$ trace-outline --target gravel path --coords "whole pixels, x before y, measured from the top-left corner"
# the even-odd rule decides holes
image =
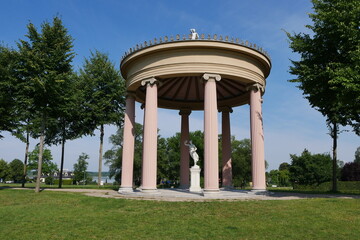
[[[108,198],[123,199],[149,200],[162,201],[197,201],[201,202],[206,201],[230,201],[253,200],[288,200],[299,199],[322,198],[330,198],[353,199],[360,199],[360,195],[348,195],[326,194],[306,194],[300,193],[278,192],[255,192],[243,190],[222,190],[218,193],[208,194],[203,195],[202,193],[191,193],[185,190],[177,189],[160,189],[155,193],[144,193],[136,189],[133,193],[120,194],[116,191],[110,189],[106,190],[98,189],[45,189],[42,191],[49,191],[68,192],[81,193],[88,196]],[[15,188],[19,190],[24,188]]]

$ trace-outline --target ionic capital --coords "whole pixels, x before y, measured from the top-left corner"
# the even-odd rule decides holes
[[[247,91],[252,90],[260,91],[259,90],[263,93],[265,92],[265,87],[259,83],[255,83],[246,87]]]
[[[141,85],[144,86],[148,84],[152,85],[157,84],[159,84],[159,82],[156,78],[152,77],[153,78],[149,78],[141,81]]]
[[[140,107],[142,109],[146,108],[145,107],[145,103],[142,103]]]
[[[202,77],[204,80],[209,81],[219,81],[221,80],[221,76],[219,74],[205,73]]]
[[[222,106],[224,107],[219,107],[218,110],[218,112],[227,112],[232,113],[233,111],[233,109],[231,107],[227,106]]]
[[[191,114],[191,110],[189,109],[182,109],[179,111],[179,115],[187,115],[187,116]]]

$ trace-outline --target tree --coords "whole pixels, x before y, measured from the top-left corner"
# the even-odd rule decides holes
[[[9,168],[9,173],[8,178],[14,181],[14,182],[18,182],[22,181],[23,169],[23,163],[22,161],[18,159],[15,159],[8,164]]]
[[[359,163],[360,163],[360,147],[358,147],[355,153],[355,157],[354,162]]]
[[[65,148],[65,144],[67,140],[75,139],[84,135],[91,134],[93,129],[89,128],[89,126],[84,122],[87,122],[86,115],[83,108],[83,93],[82,95],[83,87],[77,74],[74,73],[65,83],[64,81],[64,87],[60,89],[61,91],[61,96],[59,99],[59,106],[58,110],[59,116],[56,122],[48,129],[47,134],[48,144],[61,144],[61,162],[59,178],[59,188],[63,187],[62,186],[62,177],[64,161]]]
[[[347,162],[341,170],[341,180],[344,181],[360,181],[360,163],[356,162]]]
[[[289,72],[298,78],[290,81],[300,84],[298,86],[309,101],[310,105],[322,113],[325,117],[330,130],[330,135],[333,140],[333,180],[332,190],[337,191],[336,179],[337,169],[337,140],[339,132],[339,126],[351,125],[356,134],[360,135],[360,89],[359,85],[360,67],[360,50],[359,52],[360,38],[359,26],[360,18],[360,2],[357,0],[312,0],[313,4],[314,13],[309,15],[313,22],[313,25],[306,25],[308,29],[312,30],[313,35],[300,33],[292,35],[287,33],[290,40],[290,46],[294,52],[300,53],[301,59],[298,61],[292,61],[292,65]]]
[[[17,59],[16,51],[0,45],[0,106],[0,131],[7,131],[12,132],[17,125],[18,124],[18,120],[15,106],[17,102],[15,100],[16,87],[14,79],[15,73],[15,67]],[[0,138],[2,138],[2,135],[0,135]]]
[[[249,139],[237,140],[233,137],[231,142],[232,148],[232,158],[233,178],[234,186],[244,187],[248,185],[252,178],[251,173],[251,143]]]
[[[173,136],[165,139],[160,137],[158,140],[159,149],[158,147],[158,181],[164,180],[177,181],[177,183],[180,179],[180,158],[181,160],[180,151],[180,145],[185,143],[181,143],[181,137],[180,133],[177,133]],[[191,158],[190,161],[194,161]]]
[[[285,170],[289,170],[290,166],[290,164],[286,162],[284,162],[280,164],[279,167],[279,171]]]
[[[105,164],[109,166],[109,177],[112,178],[113,176],[116,181],[120,182],[120,178],[122,162],[122,157],[123,135],[123,128],[118,128],[117,132],[109,137],[109,141],[112,143],[113,147],[104,153]],[[135,125],[135,132],[134,155],[134,168],[133,173],[134,173],[133,177],[135,184],[139,186],[141,182],[141,176],[142,154],[142,140],[143,126],[137,122]]]
[[[9,167],[6,161],[2,159],[0,159],[0,182],[3,181],[5,181],[7,178],[9,174]]]
[[[95,51],[95,53],[91,52],[91,57],[85,60],[84,66],[80,71],[80,77],[83,83],[84,91],[84,108],[89,115],[87,125],[91,127],[95,130],[95,128],[100,127],[100,137],[99,160],[99,170],[98,183],[100,185],[102,168],[103,147],[104,125],[109,124],[115,124],[121,127],[123,119],[125,102],[125,98],[124,94],[125,90],[125,85],[124,81],[121,77],[120,72],[116,70],[113,63],[111,63],[107,55],[99,52],[100,51]]]
[[[40,173],[40,177],[42,174],[47,175],[52,175],[59,170],[56,163],[52,162],[53,158],[50,150],[45,148],[43,151],[42,160],[42,173]],[[39,146],[37,145],[33,151],[29,153],[29,162],[28,169],[30,170],[34,170],[38,171],[39,152],[40,150]]]
[[[290,179],[293,184],[305,185],[309,185],[320,184],[331,180],[332,173],[331,168],[332,170],[332,160],[329,154],[311,154],[306,148],[299,157],[294,154],[290,154],[291,161],[291,165],[289,169],[290,173]]]
[[[42,159],[44,142],[46,132],[49,128],[59,118],[59,106],[61,103],[61,89],[67,85],[63,84],[68,80],[72,72],[72,68],[71,63],[74,56],[72,38],[68,33],[66,28],[64,27],[60,18],[54,17],[52,24],[45,22],[41,25],[41,31],[40,33],[32,23],[28,24],[28,34],[26,35],[29,41],[21,40],[18,44],[20,59],[18,72],[20,76],[19,79],[24,86],[24,99],[28,99],[32,102],[29,107],[33,115],[30,122],[37,128],[33,131],[32,135],[36,137],[40,136],[40,140],[38,164],[38,174],[35,191],[40,192],[40,178],[42,170]]]
[[[87,172],[87,168],[88,164],[87,159],[88,161],[89,157],[86,153],[82,153],[79,157],[77,161],[78,162],[73,165],[74,171],[74,176],[73,180],[77,182],[78,185],[81,181],[85,185],[88,180],[89,176]]]

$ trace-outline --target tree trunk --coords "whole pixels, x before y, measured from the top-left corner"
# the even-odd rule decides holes
[[[27,130],[26,135],[26,142],[25,157],[24,162],[23,177],[22,186],[24,189],[25,185],[26,178],[27,172],[27,162],[28,158],[29,142],[29,133]]]
[[[40,142],[39,151],[38,167],[37,178],[35,191],[36,193],[40,192],[40,180],[42,173],[42,167],[43,149],[44,145],[45,129],[45,121],[43,118],[41,128]]]
[[[63,171],[64,157],[65,141],[66,141],[65,136],[65,127],[63,131],[62,142],[62,146],[61,161],[60,173],[59,178],[59,188],[62,188],[62,179]]]
[[[332,185],[332,190],[333,192],[337,192],[337,143],[338,131],[338,127],[337,123],[333,123],[332,135],[333,141],[333,168]]]
[[[102,158],[103,144],[104,130],[104,126],[105,125],[101,124],[100,131],[100,140],[99,157],[99,164],[98,181],[98,185],[99,187],[101,182],[102,168]]]

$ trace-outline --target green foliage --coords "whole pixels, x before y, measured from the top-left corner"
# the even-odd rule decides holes
[[[28,41],[22,40],[18,43],[19,53],[19,58],[18,69],[19,75],[17,79],[17,83],[21,96],[18,100],[22,106],[28,106],[22,110],[24,114],[23,121],[29,119],[33,125],[37,126],[37,130],[33,129],[32,135],[36,137],[42,132],[40,123],[44,124],[46,130],[57,120],[60,114],[59,109],[63,102],[63,92],[67,86],[66,82],[70,79],[72,72],[72,68],[71,63],[74,56],[72,38],[68,33],[67,29],[63,26],[60,18],[55,17],[51,24],[45,21],[41,26],[41,32],[39,32],[33,24],[29,23],[27,27],[28,31],[27,37]]]
[[[50,150],[48,149],[44,149],[43,153],[42,166],[42,174],[49,175],[53,175],[58,169],[58,167],[56,163],[52,162],[53,158]],[[28,170],[33,170],[37,171],[38,167],[39,151],[39,146],[37,145],[33,151],[29,152],[29,159]]]
[[[338,187],[339,192],[344,193],[353,193],[360,194],[360,181],[338,181]],[[301,185],[295,184],[294,186],[294,190],[300,190],[315,191],[326,192],[330,191],[331,187],[331,182],[325,182],[318,185]]]
[[[360,181],[360,163],[356,162],[349,162],[345,164],[341,170],[341,180],[344,181]]]
[[[111,63],[107,55],[96,50],[94,54],[92,51],[90,59],[86,59],[83,67],[80,71],[80,81],[83,87],[83,96],[82,94],[83,103],[82,107],[84,115],[84,123],[92,133],[97,127],[100,127],[100,144],[99,167],[98,171],[99,173],[98,184],[100,184],[102,163],[103,154],[102,154],[104,130],[104,124],[115,124],[121,127],[123,120],[125,101],[125,82],[122,78],[119,71],[115,69],[114,64]]]
[[[63,179],[62,181],[62,185],[72,185],[73,184],[73,180],[71,179]],[[55,179],[54,181],[54,185],[58,185],[59,183],[59,179]]]
[[[307,150],[305,149],[300,156],[293,154],[290,155],[291,160],[292,160],[290,169],[289,167],[291,182],[294,184],[306,185],[310,185],[317,184],[318,185],[324,182],[330,181],[332,174],[332,160],[329,154],[312,154]]]
[[[45,21],[41,26],[40,33],[32,23],[27,24],[28,32],[26,36],[28,40],[21,40],[17,44],[19,51],[19,58],[17,70],[16,84],[18,91],[18,97],[17,102],[19,107],[18,111],[21,121],[25,127],[18,129],[18,136],[23,132],[30,132],[33,138],[40,137],[39,168],[42,166],[42,156],[44,141],[48,143],[52,142],[51,136],[45,136],[46,133],[51,133],[62,113],[59,108],[64,102],[64,89],[69,86],[66,84],[72,73],[72,68],[71,63],[75,55],[73,51],[73,40],[59,17],[54,17],[52,23]],[[37,184],[35,191],[39,193],[40,187],[40,176],[38,175]],[[41,174],[39,170],[38,174]]]
[[[0,179],[4,180],[2,181],[6,180],[9,175],[9,167],[6,161],[2,159],[0,159]]]
[[[15,67],[17,59],[17,52],[4,46],[0,45],[0,98],[0,131],[8,131],[12,132],[18,124],[18,115],[15,107],[17,103],[16,100],[16,92],[15,77],[16,69]],[[1,134],[0,138],[2,138]]]
[[[95,53],[91,52],[91,58],[86,59],[82,69],[80,69],[80,81],[83,89],[82,93],[83,103],[83,111],[89,115],[85,116],[86,125],[87,124],[94,129],[100,125],[115,124],[121,126],[123,119],[123,115],[125,103],[125,83],[121,76],[119,71],[115,69],[114,64],[111,63],[107,55],[96,50]]]
[[[9,174],[7,177],[9,179],[13,180],[14,182],[18,182],[22,181],[23,177],[23,163],[22,161],[18,159],[15,159],[8,164]]]
[[[359,163],[360,163],[360,147],[358,147],[355,153],[355,157],[354,162]]]
[[[109,177],[114,179],[120,183],[120,176],[122,161],[122,156],[123,134],[123,128],[118,128],[117,132],[109,137],[109,141],[113,145],[112,149],[105,152],[104,156],[105,164],[109,166],[109,173],[110,173]],[[135,122],[135,134],[134,167],[133,176],[135,184],[139,186],[141,182],[141,175],[142,153],[142,134],[143,128],[141,124]]]
[[[284,170],[289,170],[290,166],[290,164],[286,162],[284,162],[280,164],[279,167],[279,171]]]
[[[54,178],[51,176],[47,177],[45,179],[45,184],[49,185],[53,185],[54,183]]]
[[[273,185],[276,185],[280,187],[284,187],[291,186],[290,178],[290,174],[289,170],[285,169],[286,170],[271,170],[269,173],[269,183]]]
[[[314,9],[314,13],[309,15],[314,24],[305,26],[311,30],[313,34],[287,34],[290,40],[290,46],[294,52],[300,53],[301,57],[300,61],[292,61],[293,66],[290,67],[290,73],[297,76],[298,78],[290,81],[300,84],[298,86],[309,101],[310,105],[322,113],[327,119],[328,124],[332,124],[351,125],[356,133],[360,135],[360,116],[359,112],[360,106],[360,53],[359,49],[360,43],[360,34],[359,30],[360,14],[360,2],[357,0],[313,0]]]
[[[249,185],[249,182],[251,182],[251,144],[250,139],[236,140],[233,138],[231,143],[232,147],[232,156],[233,178],[233,182],[235,187],[239,187],[243,188]]]
[[[74,169],[74,176],[73,180],[79,184],[80,182],[84,184],[87,182],[88,178],[87,168],[88,164],[87,160],[89,159],[89,155],[85,154],[87,153],[82,153],[79,157],[77,161],[77,163],[75,163],[73,167]]]

